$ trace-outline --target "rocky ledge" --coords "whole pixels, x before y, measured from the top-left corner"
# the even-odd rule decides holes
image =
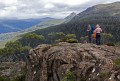
[[[109,46],[103,45],[98,46],[93,44],[89,44],[73,43],[72,44],[63,42],[53,46],[44,44],[37,47],[33,49],[31,49],[28,58],[27,65],[27,69],[28,69],[26,77],[26,81],[120,81],[120,49],[116,47]]]

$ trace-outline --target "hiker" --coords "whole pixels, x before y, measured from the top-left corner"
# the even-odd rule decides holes
[[[101,35],[99,34],[103,31],[102,30],[99,25],[99,24],[96,25],[96,29],[93,31],[96,32],[96,44],[99,45],[100,45]]]
[[[92,42],[92,35],[94,30],[94,26],[89,24],[87,29],[88,33],[89,44],[90,43]]]

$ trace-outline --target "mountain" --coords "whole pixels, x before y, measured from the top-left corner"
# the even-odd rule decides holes
[[[70,21],[66,23],[62,23],[62,24],[50,27],[39,30],[34,31],[34,33],[41,34],[45,36],[46,38],[50,37],[47,35],[51,32],[64,32],[66,34],[71,33],[76,34],[78,40],[79,40],[81,36],[82,37],[86,36],[89,33],[85,30],[87,30],[87,26],[90,24],[94,24],[92,25],[96,26],[94,25],[99,24],[103,30],[104,33],[109,33],[113,35],[113,38],[109,41],[115,42],[113,43],[120,42],[120,36],[120,23],[119,25],[120,21],[120,7],[119,9],[120,2],[116,2],[114,3],[104,4],[100,4],[93,6],[78,14],[70,20]],[[45,40],[48,42],[49,40],[50,39]]]
[[[104,4],[99,4],[91,7],[87,9],[81,13],[78,14],[79,16],[83,18],[91,16],[110,16],[114,17],[118,16],[119,18],[120,14],[120,2],[114,2],[116,3]]]
[[[0,33],[4,33],[13,32],[20,31],[31,27],[32,26],[33,26],[41,22],[49,20],[52,20],[54,18],[45,17],[47,18],[33,19],[0,19]]]
[[[53,20],[48,20],[40,23],[31,27],[24,30],[21,32],[30,32],[40,29],[52,26],[58,25],[66,21],[63,19],[51,19]]]
[[[50,26],[58,25],[66,21],[63,19],[53,19],[47,20],[46,18],[42,19],[45,20],[43,22],[39,22],[38,24],[23,30],[15,32],[5,33],[0,34],[0,48],[4,48],[5,44],[9,41],[13,41],[21,38],[20,36],[26,33],[28,33],[39,29],[46,28]]]
[[[71,14],[64,18],[67,20],[70,20],[77,15],[76,13],[72,12]]]

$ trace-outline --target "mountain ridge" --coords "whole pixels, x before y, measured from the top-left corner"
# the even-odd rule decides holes
[[[0,33],[3,33],[14,32],[26,29],[39,23],[42,22],[49,20],[51,20],[55,18],[45,17],[47,18],[43,18],[31,19],[0,19]]]
[[[85,30],[87,30],[87,26],[90,24],[93,24],[95,26],[97,24],[99,24],[103,30],[103,33],[109,33],[113,35],[113,37],[110,41],[115,43],[118,42],[119,42],[120,38],[120,31],[119,33],[120,29],[120,23],[119,25],[120,21],[120,17],[119,13],[116,17],[116,15],[114,16],[109,15],[109,14],[116,13],[116,12],[110,10],[109,7],[106,8],[105,6],[105,9],[103,8],[102,7],[103,11],[104,12],[98,13],[99,12],[102,10],[94,10],[96,12],[92,12],[93,10],[92,10],[89,8],[88,8],[84,11],[78,14],[69,21],[70,22],[60,24],[60,25],[50,27],[40,30],[33,31],[35,32],[33,33],[41,34],[45,36],[47,38],[49,37],[47,35],[52,32],[62,32],[66,34],[67,34],[71,33],[76,35],[77,39],[80,40],[80,37],[84,37],[88,35],[87,33],[89,33]],[[119,4],[120,4],[120,3],[117,3],[116,1],[116,3],[104,4],[105,5],[110,5],[112,4],[112,7],[114,7],[114,5]],[[112,9],[115,9],[115,11],[120,12],[120,8],[118,7],[116,7]],[[93,6],[94,7],[97,5]],[[100,4],[99,6],[101,6]],[[109,10],[107,10],[108,8]],[[47,41],[49,40],[45,40]],[[95,14],[92,14],[93,13]],[[44,33],[45,32],[47,33]]]

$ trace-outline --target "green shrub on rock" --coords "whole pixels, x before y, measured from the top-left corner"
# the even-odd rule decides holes
[[[118,59],[114,61],[114,65],[115,67],[120,69],[120,59]]]
[[[114,43],[110,43],[112,42],[105,44],[108,46],[115,46]]]
[[[25,81],[25,75],[20,75],[22,76],[18,76],[11,81]]]
[[[10,79],[2,76],[0,76],[0,81],[10,81]]]
[[[76,77],[74,73],[72,71],[68,71],[65,76],[61,81],[76,81]]]
[[[69,39],[67,40],[66,41],[66,42],[71,43],[78,43],[78,40],[76,39]]]

